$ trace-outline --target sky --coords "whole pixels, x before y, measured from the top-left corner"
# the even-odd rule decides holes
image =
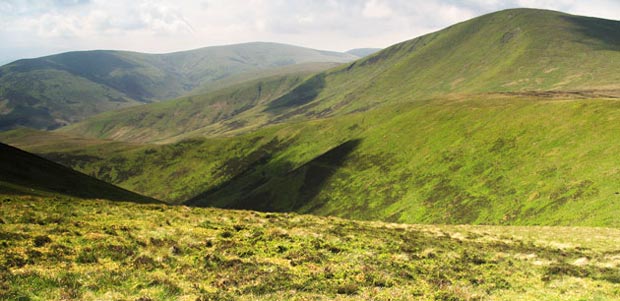
[[[195,0],[0,0],[0,65],[21,58],[35,57],[73,50],[112,49],[156,53],[161,53],[192,49],[208,46],[258,41],[278,42],[319,49],[339,51],[366,47],[381,48],[428,33],[477,16],[506,8],[529,7],[557,10],[569,13],[620,20],[620,0],[434,0]]]

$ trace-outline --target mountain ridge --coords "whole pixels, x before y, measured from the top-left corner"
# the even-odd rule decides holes
[[[358,58],[349,54],[318,50],[285,44],[257,42],[224,46],[205,47],[193,50],[163,54],[145,54],[136,52],[100,50],[69,52],[32,59],[19,60],[0,67],[0,129],[9,129],[19,125],[42,129],[51,129],[70,124],[97,113],[135,105],[178,97],[206,84],[216,85],[218,81],[246,72],[272,69],[288,65],[331,62],[340,64]]]

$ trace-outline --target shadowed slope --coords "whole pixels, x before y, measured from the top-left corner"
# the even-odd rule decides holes
[[[302,165],[296,168],[293,162],[269,164],[271,157],[270,152],[266,150],[260,158],[248,166],[241,172],[228,181],[217,186],[193,198],[185,203],[189,205],[210,206],[239,209],[248,209],[266,211],[293,211],[298,210],[306,205],[318,195],[323,187],[345,162],[349,154],[359,145],[360,141],[352,139],[333,148]],[[276,147],[273,151],[283,147]]]
[[[59,194],[85,198],[100,198],[118,201],[151,202],[157,202],[156,200],[136,194],[80,173],[66,167],[7,145],[0,143],[0,192],[13,194],[40,195]]]

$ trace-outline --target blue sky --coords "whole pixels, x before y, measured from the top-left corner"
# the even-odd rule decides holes
[[[0,0],[0,64],[21,58],[33,57],[73,50],[106,49],[116,49],[158,53],[185,50],[207,46],[256,41],[268,41],[286,43],[321,49],[343,51],[353,48],[366,47],[383,47],[421,35],[482,14],[513,7],[530,7],[552,9],[570,13],[619,20],[620,16],[620,0],[592,0],[588,1],[562,0],[551,1],[543,0],[436,0],[301,0],[293,1],[271,0],[135,0],[131,1],[111,0]]]

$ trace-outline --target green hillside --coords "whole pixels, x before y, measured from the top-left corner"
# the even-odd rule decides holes
[[[240,129],[246,130],[250,128],[263,125],[270,116],[262,112],[270,102],[281,97],[305,80],[315,70],[301,70],[288,68],[272,75],[267,72],[258,74],[263,75],[257,79],[232,83],[227,87],[207,93],[188,96],[173,100],[116,111],[103,113],[76,124],[61,128],[58,132],[81,136],[137,142],[165,141],[165,139],[177,140],[185,136],[197,136],[193,131],[198,131],[202,134],[230,133]]]
[[[276,120],[289,119],[295,117],[299,119],[328,116],[372,109],[377,106],[393,103],[414,101],[451,94],[474,94],[491,92],[613,90],[617,92],[620,87],[620,22],[600,19],[576,16],[551,11],[528,9],[513,9],[482,16],[450,27],[440,31],[392,46],[361,60],[323,73],[298,88],[299,95],[291,94],[284,103],[290,103],[290,108],[284,105],[271,108]]]
[[[132,190],[170,202],[182,202],[189,199],[192,205],[279,211],[289,211],[363,219],[375,219],[413,223],[467,223],[482,224],[618,226],[619,161],[613,154],[620,151],[612,141],[618,140],[620,112],[618,98],[549,98],[502,96],[427,101],[413,104],[406,104],[330,119],[269,127],[249,134],[226,138],[195,139],[167,145],[134,147],[126,150],[94,145],[83,150],[70,150],[51,144],[23,146],[56,161],[75,167],[88,174]]]
[[[276,98],[277,92],[255,102],[260,81],[226,88],[225,92],[200,96],[204,104],[216,103],[219,96],[234,110],[247,103],[249,108],[225,121],[211,119],[202,105],[194,107],[188,99],[141,107],[141,112],[114,119],[114,113],[97,120],[90,133],[112,138],[124,136],[151,142],[153,137],[174,135],[166,129],[183,129],[186,140],[166,145],[124,146],[106,151],[109,142],[82,149],[63,149],[60,144],[49,143],[47,148],[26,142],[20,146],[109,182],[171,203],[275,211],[285,211],[413,223],[618,226],[620,193],[617,152],[620,113],[618,28],[620,22],[573,16],[549,11],[518,9],[486,15],[389,48],[354,63],[314,75],[297,85],[274,85],[276,91],[291,90]],[[174,118],[196,110],[206,122],[192,129],[183,123],[193,118]],[[97,131],[124,121],[131,126],[122,136],[123,127],[111,132]],[[29,140],[29,133],[0,135],[0,139]],[[224,127],[238,120],[248,120],[239,127]]]
[[[0,193],[7,194],[48,196],[57,195],[73,196],[83,198],[97,198],[121,201],[148,202],[157,202],[156,200],[136,194],[77,172],[66,167],[7,145],[0,143]]]
[[[1,195],[0,226],[0,300],[328,300],[615,300],[620,298],[620,278],[617,246],[620,242],[620,231],[616,229],[561,227],[438,226],[403,225],[374,222],[361,222],[325,217],[169,206],[61,198],[38,198]]]
[[[380,106],[419,101],[449,95],[476,95],[493,92],[505,92],[552,91],[556,93],[583,91],[605,95],[620,95],[620,22],[576,16],[551,11],[527,9],[514,9],[482,16],[418,38],[395,45],[360,60],[314,75],[281,97],[266,100],[263,104],[242,117],[232,116],[229,121],[242,126],[231,131],[238,132],[276,123],[322,118],[370,110]],[[75,128],[74,134],[98,138],[124,137],[127,127],[116,126],[117,119],[111,114],[84,122]],[[146,131],[152,126],[152,122],[132,119],[128,127],[139,132]],[[211,125],[205,124],[205,131],[195,130],[191,135],[214,135]],[[157,106],[145,106],[141,112],[158,111]],[[182,110],[183,104],[179,103],[175,112]],[[96,131],[103,124],[106,132]],[[170,118],[174,112],[164,112]],[[250,125],[244,130],[243,124]]]
[[[71,52],[34,59],[20,60],[0,67],[0,130],[23,126],[41,129],[51,129],[76,122],[94,114],[139,104],[178,97],[198,88],[204,90],[204,84],[212,88],[217,87],[219,82],[244,73],[271,69],[289,65],[319,62],[348,62],[358,57],[348,54],[323,51],[275,43],[248,43],[235,45],[210,47],[168,54],[149,54],[119,51],[89,51]]]

